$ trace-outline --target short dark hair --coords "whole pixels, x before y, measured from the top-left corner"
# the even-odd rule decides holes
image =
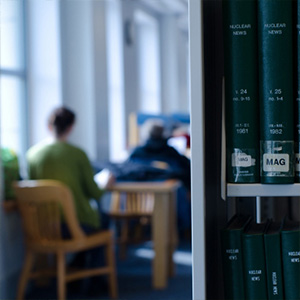
[[[164,136],[164,126],[160,124],[153,124],[151,128],[150,129],[149,134],[149,138],[154,139],[162,139],[166,138]]]
[[[55,133],[58,137],[63,135],[68,129],[71,125],[73,125],[75,121],[75,114],[69,109],[63,106],[55,109],[54,109],[49,118],[48,122],[53,128]]]

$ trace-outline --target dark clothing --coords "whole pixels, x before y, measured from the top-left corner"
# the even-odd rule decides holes
[[[191,209],[190,200],[188,195],[190,190],[190,161],[186,156],[182,155],[173,148],[167,144],[167,140],[163,139],[149,139],[144,145],[136,148],[131,154],[128,160],[129,163],[139,165],[143,164],[149,168],[149,166],[155,167],[155,162],[162,162],[166,164],[164,169],[157,168],[156,179],[179,179],[184,185],[177,190],[177,213],[178,217],[177,221],[179,232],[179,234],[183,233],[190,228],[191,222]],[[144,169],[140,168],[140,173]],[[149,169],[145,172],[149,174]],[[151,175],[154,175],[153,170]]]
[[[166,178],[162,179],[173,178],[178,179],[182,181],[186,188],[190,190],[190,160],[186,156],[182,155],[178,152],[172,147],[167,144],[167,140],[163,139],[149,139],[145,144],[134,149],[129,158],[128,161],[143,164],[150,164],[154,162],[163,162],[167,164],[167,168],[163,169]]]
[[[82,268],[86,267],[90,268],[95,267],[100,267],[105,265],[104,258],[103,247],[96,247],[89,250],[86,250],[78,253],[71,264],[74,267],[78,267]],[[100,228],[103,230],[109,229],[109,219],[108,215],[102,212],[100,204],[97,202],[98,207],[99,215],[101,215],[101,224]],[[89,235],[97,233],[101,231],[100,229],[97,229],[92,226],[87,225],[83,224],[79,224],[81,228],[86,235]],[[65,239],[70,239],[71,237],[69,230],[66,224],[63,223],[61,229],[62,237]]]
[[[113,164],[113,163],[101,165],[95,163],[94,166],[95,171],[97,172],[104,168],[108,168],[114,175],[118,182],[127,181],[159,181],[171,179],[179,179],[183,184],[177,191],[177,203],[178,225],[179,231],[189,229],[191,224],[191,206],[189,194],[190,190],[190,160],[176,151],[175,149],[167,144],[167,140],[161,139],[149,139],[145,145],[135,148],[129,157],[128,160],[120,164]]]

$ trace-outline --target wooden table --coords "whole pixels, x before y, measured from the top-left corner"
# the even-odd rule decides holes
[[[178,238],[176,222],[177,217],[176,204],[176,189],[180,186],[180,182],[176,180],[167,180],[169,181],[158,182],[127,182],[117,183],[109,190],[124,193],[133,193],[146,192],[153,193],[155,198],[154,203],[154,209],[152,219],[152,237],[155,255],[153,262],[153,278],[152,276],[153,287],[157,289],[162,289],[167,287],[167,283],[168,277],[174,275],[174,268],[173,255],[178,243]]]

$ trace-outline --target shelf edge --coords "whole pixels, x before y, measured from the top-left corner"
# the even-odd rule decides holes
[[[275,184],[277,185],[269,184],[233,184],[229,183],[227,186],[227,197],[285,197],[295,197],[300,196],[300,183],[288,184]]]

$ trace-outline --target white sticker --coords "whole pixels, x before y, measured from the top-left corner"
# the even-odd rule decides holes
[[[250,167],[251,165],[251,156],[244,153],[232,153],[232,167]]]
[[[289,170],[289,154],[273,154],[265,153],[263,156],[263,171],[266,172],[288,172]]]

